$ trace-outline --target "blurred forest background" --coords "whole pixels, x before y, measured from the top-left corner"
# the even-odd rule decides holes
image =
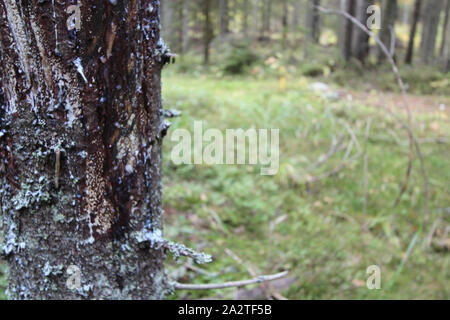
[[[449,165],[450,45],[449,0],[328,0],[161,0],[161,17],[165,40],[177,57],[175,64],[165,68],[163,75],[163,103],[165,108],[181,110],[183,116],[173,119],[172,129],[183,128],[192,131],[194,120],[203,120],[205,128],[280,128],[280,169],[276,176],[260,176],[258,166],[174,165],[169,158],[174,143],[166,138],[164,156],[164,203],[166,236],[212,254],[215,262],[200,267],[188,260],[168,261],[168,274],[179,282],[208,283],[245,279],[255,275],[290,270],[289,278],[256,288],[177,292],[171,299],[227,298],[324,299],[448,299],[450,286],[450,224]],[[370,5],[379,5],[381,14],[381,29],[373,31],[385,45],[397,65],[406,90],[404,97],[387,57],[372,39],[341,15],[323,13],[316,6],[345,11],[365,25],[371,14],[366,12]],[[368,290],[366,268],[371,265],[381,266],[382,290]],[[0,280],[3,289],[5,280]]]

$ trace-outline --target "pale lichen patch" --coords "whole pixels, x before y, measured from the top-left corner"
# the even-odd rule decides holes
[[[102,176],[104,160],[104,154],[100,151],[96,151],[88,155],[86,165],[87,171],[86,175],[87,187],[86,194],[87,192],[87,202],[86,207],[89,220],[91,220],[91,216],[95,217],[93,222],[91,225],[91,232],[93,231],[92,227],[97,228],[99,233],[104,234],[109,231],[113,223],[114,217],[114,209],[111,203],[105,199],[106,185],[104,177]],[[94,145],[98,145],[98,141],[94,141]]]

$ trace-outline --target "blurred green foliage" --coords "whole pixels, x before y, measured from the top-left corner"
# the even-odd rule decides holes
[[[213,67],[206,69],[192,65],[191,75],[178,75],[176,67],[165,70],[163,91],[165,108],[178,108],[184,115],[174,120],[172,130],[180,127],[192,131],[193,120],[204,120],[205,128],[280,128],[280,170],[276,176],[260,176],[258,166],[240,166],[174,165],[170,160],[171,147],[170,132],[164,146],[164,200],[166,237],[180,241],[214,255],[215,261],[203,267],[209,272],[223,274],[213,277],[184,270],[180,281],[203,283],[230,281],[249,277],[248,265],[265,274],[287,269],[299,279],[282,294],[291,299],[387,299],[432,298],[449,299],[449,252],[427,247],[427,234],[421,233],[405,265],[400,268],[409,245],[422,225],[423,209],[423,185],[418,160],[415,159],[409,186],[398,207],[392,207],[404,177],[408,160],[408,137],[397,121],[381,108],[370,107],[363,102],[342,97],[332,101],[310,90],[311,80],[288,74],[286,88],[280,89],[276,71],[269,77],[270,67],[264,63],[265,78],[253,73],[237,77],[224,76]],[[431,221],[441,218],[435,240],[440,242],[446,225],[450,222],[447,211],[450,206],[448,160],[450,155],[448,143],[427,142],[422,144],[431,185],[430,203]],[[342,162],[346,149],[340,150],[318,168],[310,165],[327,153],[334,138],[342,136],[346,142],[350,140],[346,125],[350,126],[363,146],[368,116],[373,120],[367,147],[369,158],[367,216],[363,216],[363,161],[361,157],[333,176],[312,185],[306,182],[310,176],[319,176],[336,168]],[[415,133],[420,140],[448,138],[450,132],[446,111],[415,114]],[[232,298],[235,288],[214,291],[180,292],[170,298]],[[365,286],[367,266],[378,264],[382,271],[382,290],[369,291]],[[186,259],[168,264],[169,275],[179,274]],[[228,247],[244,261],[246,265],[240,265],[224,253]],[[278,65],[286,57],[277,57]],[[282,223],[274,225],[278,218]]]
[[[257,61],[258,57],[251,49],[250,47],[244,44],[239,45],[235,45],[230,51],[226,57],[223,62],[223,69],[224,73],[234,75],[241,74],[253,64]]]

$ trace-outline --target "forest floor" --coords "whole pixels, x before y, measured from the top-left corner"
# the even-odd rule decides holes
[[[419,162],[416,156],[407,188],[396,207],[394,205],[404,179],[408,162],[408,136],[397,120],[383,108],[378,94],[397,115],[406,121],[399,93],[365,92],[331,86],[336,95],[311,90],[314,80],[286,78],[281,86],[279,79],[257,79],[251,76],[231,77],[208,74],[179,74],[169,69],[164,75],[163,94],[166,108],[176,108],[183,112],[183,116],[174,120],[164,147],[164,200],[166,237],[214,255],[214,263],[194,268],[189,260],[168,263],[169,274],[180,282],[213,283],[251,278],[253,274],[270,274],[289,269],[291,277],[264,290],[252,289],[248,290],[226,289],[207,291],[178,292],[171,298],[264,298],[271,294],[292,299],[448,299],[450,287],[450,250],[449,143],[450,128],[448,118],[449,98],[444,96],[407,95],[413,115],[413,131],[421,146],[430,187],[430,212],[428,224],[423,225],[424,207],[424,186]],[[205,128],[280,128],[280,168],[276,176],[260,176],[258,166],[243,165],[239,166],[175,165],[170,161],[170,153],[175,143],[170,141],[170,134],[177,128],[193,129],[193,120],[203,120]],[[345,153],[353,135],[363,149],[367,148],[367,208],[364,214],[364,157],[352,156],[359,152],[355,147],[351,153],[352,161],[345,160]],[[366,286],[366,268],[375,264],[381,268],[382,290],[368,290]],[[341,141],[333,154],[328,157],[334,141]],[[366,130],[369,117],[372,124],[367,138]],[[315,177],[328,176],[314,183],[308,183]],[[337,168],[336,173],[327,177]]]
[[[183,112],[182,117],[174,119],[164,146],[164,201],[166,238],[180,242],[213,255],[214,261],[208,265],[198,266],[183,258],[176,262],[168,258],[168,274],[179,282],[212,283],[252,278],[254,274],[269,274],[289,269],[290,277],[262,290],[251,287],[247,290],[227,289],[208,291],[177,292],[170,299],[227,298],[265,298],[269,296],[292,299],[448,299],[450,287],[450,248],[449,146],[450,128],[448,119],[450,106],[449,97],[409,95],[408,100],[413,114],[415,135],[420,142],[429,179],[430,195],[430,209],[429,222],[423,226],[424,190],[419,161],[416,156],[408,186],[398,205],[394,205],[404,179],[408,162],[408,136],[397,120],[385,111],[378,92],[329,86],[336,95],[310,90],[314,80],[305,78],[263,79],[250,76],[230,77],[208,73],[181,74],[169,68],[163,75],[163,93],[165,109],[175,108]],[[280,128],[280,162],[278,175],[260,176],[259,166],[241,165],[176,165],[171,162],[170,153],[175,143],[169,140],[174,129],[184,128],[192,132],[194,120],[204,120],[204,128]],[[368,290],[366,286],[366,268],[377,264],[381,269],[382,290]],[[382,92],[382,97],[398,116],[406,120],[399,94]],[[0,299],[5,298],[4,264],[0,264]],[[367,149],[367,197],[364,196],[364,149]],[[313,184],[309,181],[322,176],[326,176]],[[368,137],[366,131],[369,120],[371,125]],[[345,157],[351,143],[353,147]],[[364,201],[368,207],[364,214]]]

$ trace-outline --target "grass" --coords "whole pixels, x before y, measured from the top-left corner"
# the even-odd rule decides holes
[[[258,167],[240,166],[173,165],[170,160],[170,151],[174,144],[167,137],[164,149],[164,198],[166,237],[201,249],[214,255],[214,262],[203,267],[212,273],[235,270],[214,278],[186,271],[181,268],[184,262],[169,262],[168,270],[178,273],[182,281],[198,283],[227,281],[248,278],[247,266],[255,268],[263,275],[287,269],[299,279],[282,294],[291,299],[447,299],[449,294],[448,252],[426,247],[426,232],[420,233],[423,214],[423,187],[418,160],[414,160],[414,166],[408,189],[397,207],[393,206],[405,174],[408,157],[407,136],[395,120],[381,109],[343,99],[330,102],[310,92],[308,79],[288,77],[283,91],[276,77],[262,79],[250,76],[234,77],[219,76],[213,72],[181,75],[169,67],[164,76],[163,94],[166,108],[176,108],[183,111],[183,116],[174,120],[172,129],[183,128],[192,131],[194,120],[204,120],[204,126],[223,130],[227,128],[280,128],[280,170],[276,176],[260,176]],[[367,147],[369,159],[367,217],[363,216],[363,162],[361,157],[336,175],[314,184],[304,184],[308,176],[316,176],[334,169],[342,160],[345,149],[338,152],[319,168],[311,170],[308,166],[329,150],[332,138],[342,135],[349,141],[346,125],[350,126],[363,145],[367,118],[372,118],[372,128]],[[450,206],[448,183],[450,176],[448,168],[449,151],[448,144],[428,143],[422,145],[431,185],[430,204],[431,220],[441,217],[443,221],[438,228],[436,242],[450,221],[446,211]],[[443,112],[416,114],[415,133],[419,139],[449,136],[448,115]],[[170,298],[232,298],[234,289],[200,292],[180,292]],[[380,265],[382,274],[382,290],[368,290],[365,285],[366,268],[371,265]],[[224,253],[228,247],[248,265],[240,265]],[[272,222],[284,215],[286,219],[270,231]],[[370,228],[367,232],[362,228],[366,222]],[[415,236],[414,247],[409,248]]]

